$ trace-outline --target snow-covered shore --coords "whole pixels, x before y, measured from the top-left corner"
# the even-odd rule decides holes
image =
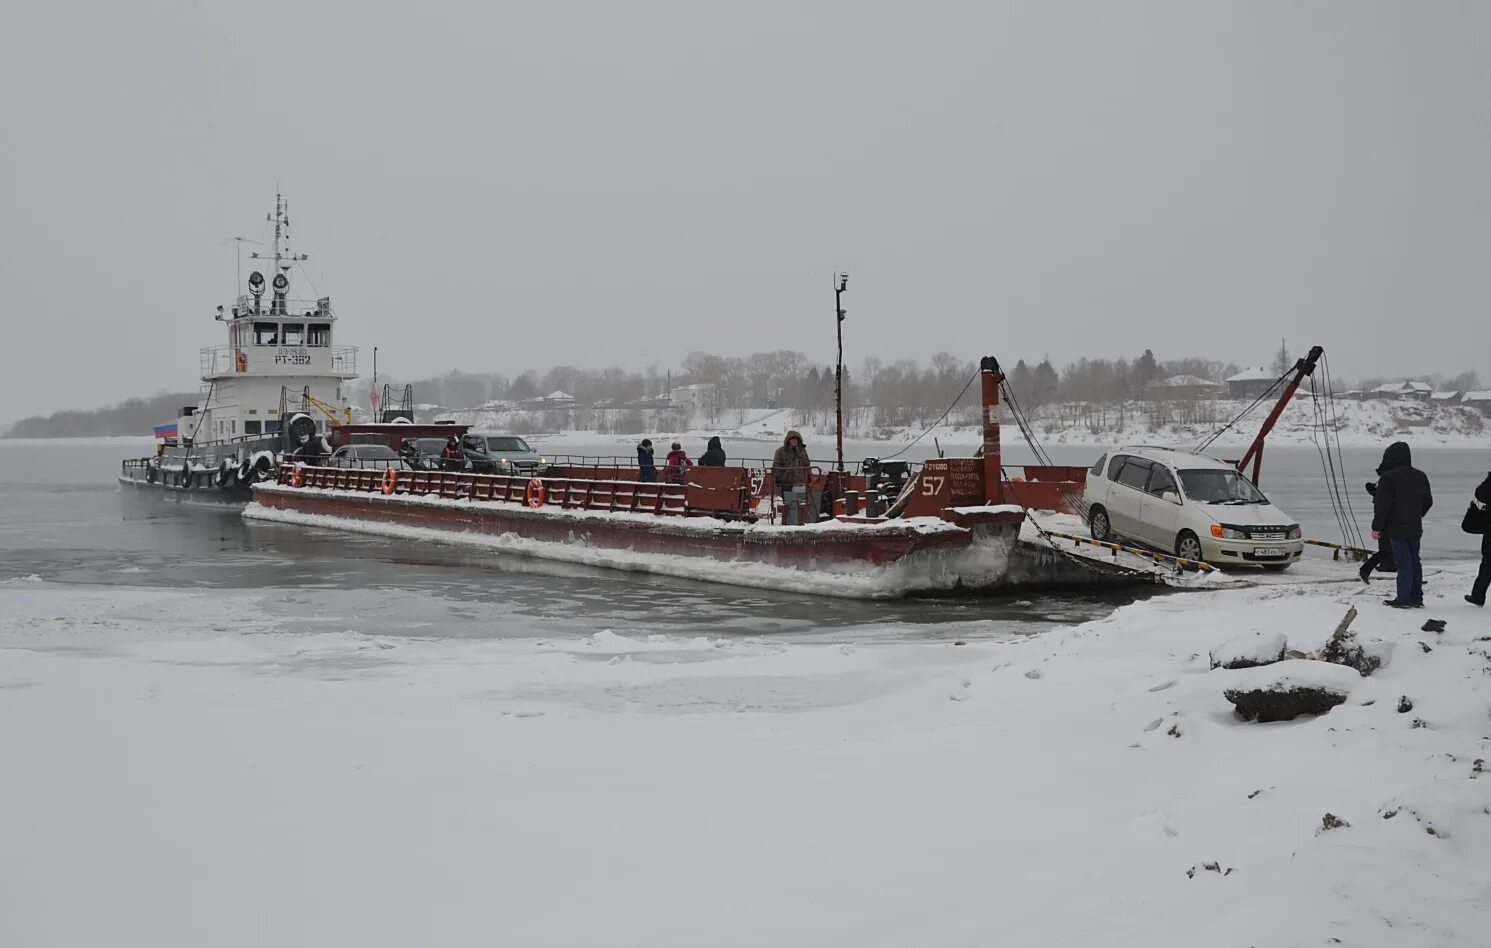
[[[1425,945],[1482,944],[1491,916],[1491,767],[1491,618],[1459,600],[1470,575],[1464,561],[1430,573],[1430,609],[1405,613],[1380,606],[1384,584],[1322,583],[1174,594],[1123,608],[1109,618],[1034,638],[948,642],[815,645],[614,630],[581,639],[463,640],[366,637],[351,618],[335,633],[294,633],[256,607],[256,595],[69,587],[22,581],[0,586],[0,943],[20,945],[478,944],[547,945]],[[1352,684],[1348,701],[1325,716],[1278,724],[1242,723],[1221,695],[1240,672],[1209,669],[1208,650],[1242,633],[1283,632],[1292,649],[1319,649],[1350,603],[1362,611],[1353,629],[1391,655],[1386,667]],[[1419,630],[1433,616],[1448,621],[1443,634]],[[1321,831],[1327,812],[1350,825]]]
[[[1120,407],[1061,404],[1045,405],[1034,413],[1031,424],[1043,445],[1108,446],[1120,443],[1147,443],[1193,447],[1247,408],[1246,401],[1222,400],[1156,406],[1147,402],[1131,402]],[[1475,407],[1410,401],[1337,399],[1326,414],[1343,448],[1381,447],[1392,440],[1408,440],[1418,447],[1484,448],[1491,437],[1491,423]],[[701,413],[690,419],[676,411],[641,412],[647,436],[660,443],[676,440],[696,445],[717,434],[729,441],[779,442],[789,428],[802,430],[809,440],[825,444],[834,436],[831,414],[824,424],[812,424],[791,409],[745,409],[720,412],[711,424]],[[590,430],[548,430],[571,416],[565,413],[513,410],[445,411],[431,407],[431,417],[446,417],[488,432],[541,432],[526,436],[558,452],[566,444],[591,445],[614,442],[627,454],[642,434],[619,434]],[[851,413],[845,436],[866,454],[879,455],[921,436],[929,450],[935,437],[945,445],[977,445],[982,435],[974,417],[960,421],[957,415],[929,430],[922,425],[894,427],[858,424]],[[1270,445],[1312,446],[1325,438],[1311,398],[1300,396],[1288,405],[1270,439]],[[1247,445],[1266,414],[1266,405],[1217,441],[1217,449]]]

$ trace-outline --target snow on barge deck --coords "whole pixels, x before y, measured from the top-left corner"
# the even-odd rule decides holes
[[[395,464],[379,469],[348,469],[281,463],[273,481],[255,485],[246,517],[385,535],[470,543],[529,555],[737,583],[868,598],[914,595],[999,593],[1019,589],[1155,582],[1156,572],[1090,558],[1020,534],[1028,509],[1072,510],[1084,490],[1085,467],[1027,466],[1007,480],[1000,456],[999,393],[1004,377],[994,357],[982,361],[983,447],[976,457],[931,459],[888,493],[877,472],[811,471],[808,496],[828,496],[837,516],[822,522],[786,527],[775,522],[776,492],[770,470],[742,467],[690,467],[680,482],[641,482],[635,468],[553,464],[541,477],[405,469]]]

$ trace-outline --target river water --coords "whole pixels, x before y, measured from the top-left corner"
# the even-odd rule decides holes
[[[34,576],[51,583],[270,591],[262,608],[319,630],[352,628],[371,633],[450,636],[583,635],[607,629],[626,634],[768,634],[834,640],[852,628],[857,636],[977,637],[1029,632],[1104,615],[1116,605],[1146,592],[976,600],[868,602],[829,599],[556,563],[438,544],[418,543],[244,520],[238,510],[124,501],[115,479],[120,458],[150,453],[149,439],[0,441],[0,581]],[[1424,544],[1426,560],[1475,557],[1478,542],[1457,529],[1466,501],[1491,464],[1491,451],[1430,449],[1416,453],[1416,463],[1431,476],[1438,503],[1430,517]],[[1304,525],[1307,537],[1340,541],[1317,451],[1312,448],[1270,447],[1262,480],[1265,492]],[[1360,525],[1368,526],[1370,502],[1362,487],[1380,458],[1380,451],[1347,449],[1344,458]],[[596,455],[626,453],[627,444],[533,441],[539,450]],[[1051,450],[1055,463],[1091,464],[1098,450],[1062,445]],[[768,456],[772,445],[761,442],[725,443],[731,458]],[[845,446],[849,459],[888,451],[885,446],[863,441]],[[936,449],[920,443],[902,456],[919,461]],[[1008,465],[1030,462],[1023,448],[1006,451]]]

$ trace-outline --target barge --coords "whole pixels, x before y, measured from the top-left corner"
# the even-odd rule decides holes
[[[1082,467],[1026,466],[1013,473],[1001,466],[999,410],[1002,373],[994,357],[981,360],[982,446],[975,456],[934,458],[910,472],[909,465],[864,462],[857,471],[811,469],[808,484],[798,526],[779,523],[781,498],[770,467],[690,467],[673,482],[642,481],[638,468],[565,463],[559,458],[539,477],[409,469],[401,461],[370,468],[333,467],[283,459],[271,480],[255,484],[245,517],[375,534],[468,543],[522,554],[692,576],[704,574],[710,579],[868,597],[940,594],[988,594],[1018,589],[1154,582],[1156,573],[1066,551],[1025,527],[1028,509],[1078,513],[1087,471]],[[819,510],[833,513],[812,523]]]

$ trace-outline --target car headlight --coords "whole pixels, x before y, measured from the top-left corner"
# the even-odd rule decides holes
[[[1244,531],[1230,527],[1226,527],[1213,524],[1210,531],[1214,538],[1232,540],[1242,540],[1246,539],[1246,535]]]
[[[1298,525],[1294,525],[1289,528],[1286,535],[1289,540],[1297,540],[1302,538],[1302,528]]]
[[[542,456],[538,459],[540,464],[549,464],[548,459]]]

